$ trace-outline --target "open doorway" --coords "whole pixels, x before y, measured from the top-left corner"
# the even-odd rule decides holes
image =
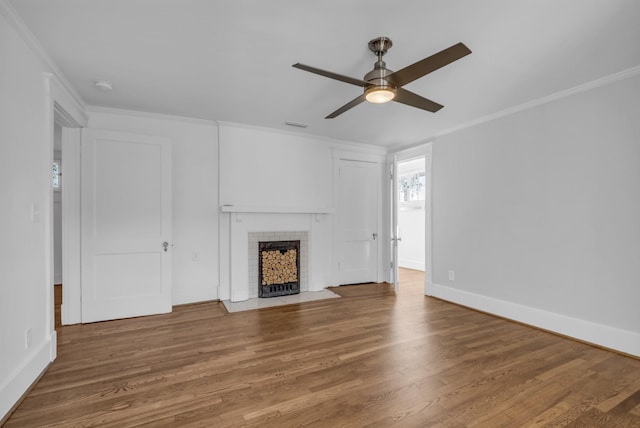
[[[62,125],[58,122],[54,120],[54,143],[52,173],[53,209],[53,261],[54,279],[53,283],[54,289],[54,325],[56,329],[61,326],[61,311],[62,297],[63,275],[63,251],[62,239],[63,235],[62,206]]]
[[[80,143],[81,128],[85,123],[80,113],[71,114],[72,108],[66,108],[52,100],[51,141],[51,154],[49,167],[53,166],[50,187],[50,225],[49,264],[52,312],[51,320],[54,330],[62,325],[75,324],[81,322],[80,311],[81,298],[80,291]]]
[[[425,258],[426,178],[426,165],[424,156],[397,162],[397,211],[398,251],[398,267],[399,281],[402,285],[404,291],[413,290],[422,293],[424,288]]]
[[[431,271],[432,261],[431,243],[432,239],[431,193],[432,161],[432,143],[427,143],[422,145],[393,154],[390,158],[391,184],[390,188],[391,204],[391,246],[390,250],[391,258],[391,276],[396,292],[400,289],[400,282],[405,283],[413,288],[422,295],[431,295],[432,277]]]

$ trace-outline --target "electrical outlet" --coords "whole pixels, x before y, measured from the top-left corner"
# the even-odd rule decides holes
[[[34,223],[40,223],[41,218],[41,214],[40,207],[38,203],[33,203],[31,206],[31,222]]]
[[[27,350],[31,347],[32,341],[32,332],[31,328],[27,328],[25,331],[25,349],[27,349]]]
[[[449,270],[448,273],[448,277],[449,281],[455,282],[455,271],[451,270]]]

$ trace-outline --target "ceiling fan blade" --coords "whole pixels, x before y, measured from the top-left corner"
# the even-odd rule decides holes
[[[412,92],[406,90],[402,88],[397,88],[397,92],[395,98],[392,100],[406,105],[432,112],[436,112],[444,107],[444,106],[428,99],[422,97]]]
[[[354,85],[362,87],[370,86],[370,84],[362,80],[350,77],[327,71],[306,65],[298,63],[292,65],[293,67],[316,74],[333,79],[337,80]]]
[[[324,118],[326,119],[330,119],[334,118],[352,108],[365,101],[365,94],[362,94],[338,109],[326,117]]]
[[[470,49],[462,43],[458,43],[452,46],[426,58],[395,72],[389,76],[387,76],[387,80],[391,82],[398,87],[405,85],[425,75],[451,63],[471,53]]]

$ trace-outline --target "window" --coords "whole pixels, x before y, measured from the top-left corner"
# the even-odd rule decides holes
[[[60,175],[61,177],[60,170],[60,165],[58,161],[54,161],[53,163],[52,172],[52,184],[54,189],[59,190],[60,190]]]
[[[425,201],[425,171],[418,172],[400,176],[398,184],[399,186],[398,192],[399,196],[399,202]]]

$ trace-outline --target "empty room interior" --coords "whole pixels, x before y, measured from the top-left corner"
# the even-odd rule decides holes
[[[640,2],[634,0],[346,1],[0,0],[0,225],[0,427],[171,427],[390,427],[640,427]]]

